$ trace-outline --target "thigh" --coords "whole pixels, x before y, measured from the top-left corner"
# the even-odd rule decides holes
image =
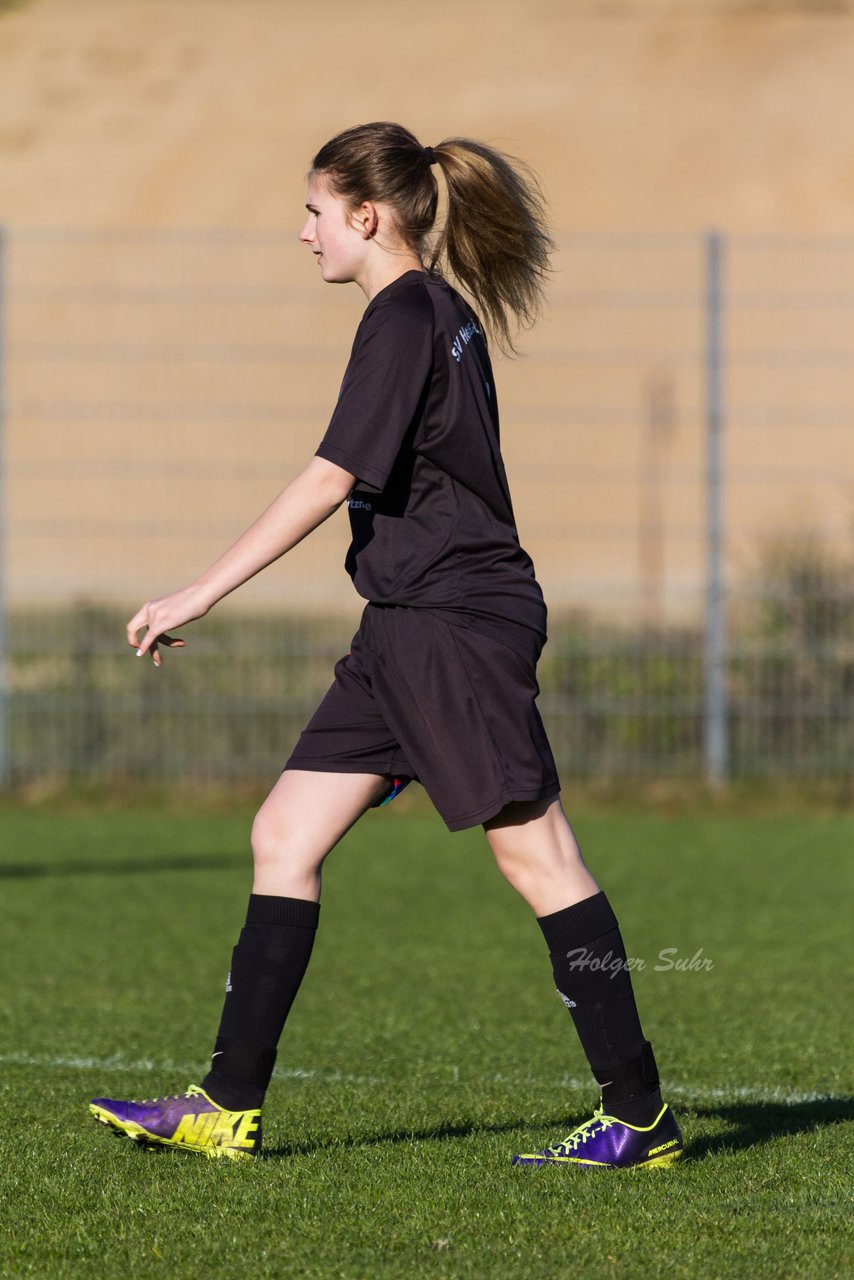
[[[318,864],[352,826],[388,789],[387,777],[374,773],[328,773],[288,768],[284,771],[257,813],[253,830],[253,844],[258,854],[263,852],[275,859],[277,850],[281,850],[281,857],[314,865]]]

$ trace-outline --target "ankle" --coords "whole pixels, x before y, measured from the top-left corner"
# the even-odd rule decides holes
[[[216,1043],[210,1069],[202,1082],[202,1087],[216,1104],[230,1111],[253,1110],[261,1107],[275,1065],[276,1051],[269,1047],[255,1043],[218,1037]]]
[[[216,1071],[209,1071],[200,1085],[215,1104],[226,1111],[235,1111],[258,1110],[262,1107],[266,1091],[258,1086],[228,1076]]]
[[[636,1097],[609,1102],[606,1088],[602,1093],[602,1106],[605,1114],[635,1126],[646,1127],[650,1125],[656,1120],[664,1105],[660,1090],[656,1087],[647,1093]]]
[[[642,1041],[640,1054],[631,1060],[600,1068],[594,1068],[593,1073],[601,1090],[604,1113],[633,1124],[644,1126],[652,1123],[662,1109],[663,1103],[660,1092],[658,1071],[652,1047],[648,1041]]]

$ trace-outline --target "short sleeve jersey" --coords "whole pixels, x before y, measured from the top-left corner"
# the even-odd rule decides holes
[[[479,321],[464,299],[447,282],[422,271],[409,271],[387,286],[369,303],[357,331],[335,411],[316,453],[358,477],[348,500],[352,539],[345,565],[359,594],[373,603],[428,607],[475,628],[481,619],[487,631],[505,622],[533,629],[546,637],[546,609],[531,559],[520,546],[500,446],[498,409],[489,354]]]

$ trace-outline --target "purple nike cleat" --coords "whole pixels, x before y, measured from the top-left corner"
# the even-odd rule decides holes
[[[645,1127],[633,1125],[605,1114],[601,1104],[592,1117],[580,1125],[557,1145],[538,1152],[513,1156],[512,1164],[537,1167],[547,1164],[570,1164],[588,1167],[617,1168],[648,1168],[669,1166],[681,1157],[684,1149],[681,1132],[669,1107],[665,1105],[653,1123]]]
[[[195,1152],[211,1158],[224,1157],[236,1160],[252,1159],[261,1149],[261,1113],[258,1109],[233,1112],[220,1108],[199,1086],[191,1086],[185,1094],[143,1101],[122,1101],[104,1098],[94,1099],[90,1105],[90,1113],[102,1123],[145,1146],[169,1146]]]

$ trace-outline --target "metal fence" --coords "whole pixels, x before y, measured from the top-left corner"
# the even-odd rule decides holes
[[[533,556],[550,605],[550,637],[541,664],[541,709],[566,777],[838,777],[850,773],[854,738],[854,325],[854,239],[603,235],[562,236],[545,318],[523,341],[523,358],[497,362],[504,448],[522,541]],[[158,672],[129,660],[122,623],[143,599],[191,581],[304,464],[324,432],[363,300],[357,291],[324,288],[292,236],[227,233],[11,231],[0,234],[0,511],[2,515],[0,773],[5,782],[72,776],[271,778],[325,688],[362,608],[341,568],[347,537],[344,511],[188,632],[189,647]]]

